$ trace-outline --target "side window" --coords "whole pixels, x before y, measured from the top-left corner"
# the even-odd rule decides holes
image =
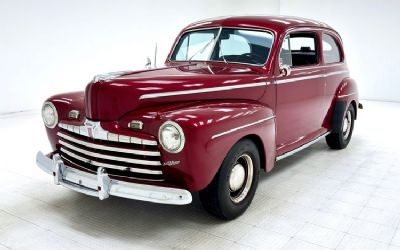
[[[341,55],[339,47],[335,39],[330,35],[323,33],[322,37],[323,53],[324,60],[326,64],[333,63],[337,63],[341,61]]]
[[[302,66],[313,65],[318,64],[317,38],[315,33],[308,32],[293,33],[286,37],[283,43],[280,55],[280,63],[283,64],[295,67]]]
[[[279,60],[280,65],[285,65],[292,66],[292,57],[290,49],[290,40],[289,36],[287,36],[284,41],[282,47],[280,54],[280,62]]]

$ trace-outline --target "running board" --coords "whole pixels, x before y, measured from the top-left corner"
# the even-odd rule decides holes
[[[276,161],[278,161],[290,156],[308,147],[317,142],[321,139],[327,135],[331,133],[331,131],[329,131],[325,133],[316,138],[309,142],[297,148],[292,150],[292,151],[287,152],[277,157],[276,156]]]

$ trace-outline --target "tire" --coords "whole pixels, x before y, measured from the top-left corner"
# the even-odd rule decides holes
[[[254,142],[248,139],[243,139],[234,145],[225,158],[218,172],[212,181],[204,190],[200,191],[199,196],[202,204],[206,211],[219,218],[227,220],[232,220],[243,214],[250,204],[254,196],[258,183],[260,166],[260,158],[258,150]]]
[[[354,108],[352,104],[351,103],[341,119],[341,123],[336,124],[337,127],[333,128],[333,132],[330,134],[326,136],[326,141],[329,147],[333,149],[342,149],[346,148],[350,141],[354,127],[355,116],[355,112]]]

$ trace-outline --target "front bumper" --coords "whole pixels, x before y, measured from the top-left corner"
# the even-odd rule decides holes
[[[191,203],[192,199],[191,193],[189,191],[181,189],[133,183],[112,179],[108,175],[102,167],[98,167],[96,175],[81,171],[64,164],[61,158],[58,154],[54,154],[52,159],[51,159],[39,151],[36,156],[36,162],[39,168],[40,168],[47,173],[53,175],[54,179],[54,183],[87,195],[98,197],[101,200],[108,198],[111,195],[131,199],[167,204],[182,205]]]

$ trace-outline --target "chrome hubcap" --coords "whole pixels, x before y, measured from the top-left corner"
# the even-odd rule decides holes
[[[343,121],[342,130],[344,141],[345,139],[346,141],[350,134],[352,122],[352,115],[350,111],[348,110],[346,113],[346,115]]]
[[[242,186],[245,180],[245,171],[244,167],[240,164],[236,164],[233,168],[231,172],[229,183],[230,185],[230,189],[231,191],[235,191],[239,190]]]
[[[238,203],[242,201],[247,195],[251,187],[253,178],[253,163],[251,157],[247,154],[242,154],[237,160],[234,165],[232,169],[229,177],[230,197],[234,203]]]

